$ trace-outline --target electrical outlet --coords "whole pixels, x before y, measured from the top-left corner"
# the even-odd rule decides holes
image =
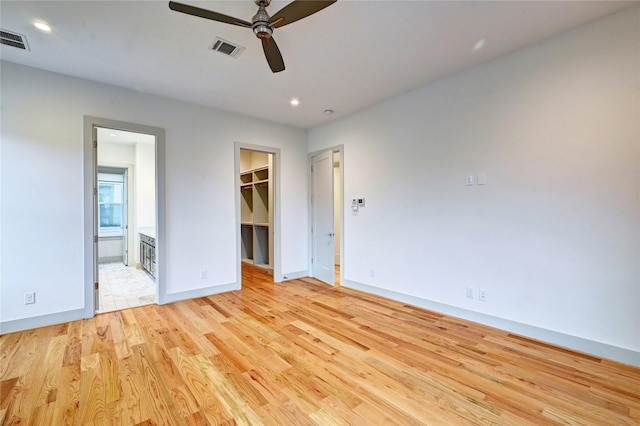
[[[474,288],[472,287],[467,287],[466,290],[467,297],[473,299],[475,298],[474,292]]]
[[[200,271],[200,279],[206,279],[207,277],[207,271],[208,270],[204,269]]]
[[[26,292],[28,293],[24,293],[24,303],[25,305],[30,304],[34,304],[35,302],[35,292]]]
[[[479,300],[487,302],[487,290],[481,288],[479,291]]]
[[[466,175],[465,179],[465,183],[467,186],[471,186],[474,185],[474,176],[472,175]]]

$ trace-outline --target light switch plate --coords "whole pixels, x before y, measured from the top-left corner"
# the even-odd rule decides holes
[[[486,183],[486,173],[482,172],[480,173],[478,173],[478,177],[477,182],[478,185],[485,185]]]

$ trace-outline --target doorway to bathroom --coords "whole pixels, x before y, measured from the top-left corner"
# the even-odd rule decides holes
[[[155,156],[155,136],[105,127],[96,127],[96,173],[97,193],[95,209],[98,235],[97,254],[98,293],[96,300],[96,312],[101,313],[157,303],[156,268],[155,250],[156,246],[155,189],[156,185]]]

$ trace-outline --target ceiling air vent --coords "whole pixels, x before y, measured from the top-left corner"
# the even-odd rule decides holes
[[[221,38],[217,37],[211,47],[212,50],[217,51],[224,54],[235,58],[239,56],[244,49],[244,47],[239,46]]]
[[[26,38],[24,35],[19,34],[4,30],[5,29],[0,29],[0,44],[8,45],[25,50],[29,50]]]

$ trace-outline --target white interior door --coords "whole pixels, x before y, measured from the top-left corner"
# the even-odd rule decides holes
[[[312,276],[331,285],[335,285],[334,244],[334,228],[333,159],[332,150],[328,150],[312,157],[312,196],[311,200],[312,210],[312,257],[311,266]]]

